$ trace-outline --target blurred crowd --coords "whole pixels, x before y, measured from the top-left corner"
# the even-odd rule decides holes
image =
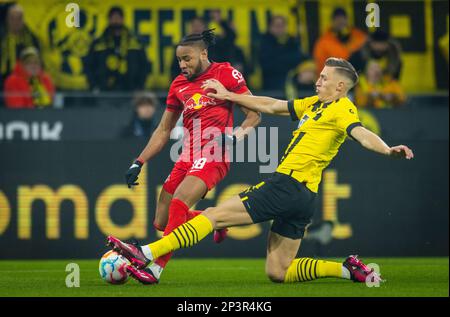
[[[402,70],[402,52],[399,43],[388,34],[378,28],[374,32],[368,33],[351,25],[346,11],[342,8],[336,8],[331,15],[328,28],[318,39],[309,53],[302,49],[298,36],[292,36],[288,31],[288,21],[286,17],[272,14],[266,33],[260,37],[256,56],[248,57],[236,43],[237,34],[233,22],[222,18],[220,10],[211,10],[207,20],[197,17],[191,19],[185,33],[199,33],[210,28],[214,28],[217,36],[217,44],[209,50],[210,60],[218,62],[229,62],[246,76],[253,73],[257,66],[261,69],[262,89],[282,95],[290,99],[315,93],[315,81],[327,58],[333,56],[349,60],[360,74],[359,82],[353,91],[353,97],[358,107],[367,108],[385,108],[400,107],[405,104],[406,95],[399,81]],[[87,55],[82,59],[90,92],[127,92],[135,95],[131,103],[135,114],[123,135],[148,135],[154,127],[152,119],[159,106],[155,95],[143,93],[147,77],[152,73],[152,65],[139,38],[126,26],[123,8],[113,6],[107,14],[108,25],[100,36],[92,41]],[[3,92],[3,103],[6,108],[40,108],[51,107],[55,101],[55,83],[45,69],[45,62],[42,58],[40,42],[23,20],[25,13],[21,5],[13,4],[7,8],[3,25],[0,30],[0,86]],[[439,46],[448,60],[448,35],[439,41]],[[172,79],[179,74],[178,62],[174,56],[170,73]]]

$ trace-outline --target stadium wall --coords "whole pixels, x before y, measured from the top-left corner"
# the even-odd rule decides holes
[[[195,16],[203,17],[209,22],[209,12],[214,9],[220,9],[224,18],[233,21],[237,32],[236,44],[242,48],[248,61],[257,60],[260,35],[266,32],[271,14],[279,14],[289,18],[289,28],[292,35],[299,35],[304,53],[310,53],[316,40],[329,25],[330,15],[335,7],[342,6],[347,10],[351,23],[367,32],[366,17],[366,5],[375,1],[351,0],[347,1],[291,0],[236,0],[220,1],[198,0],[193,5],[181,0],[129,0],[121,4],[125,13],[125,23],[142,40],[149,58],[153,64],[153,70],[147,81],[147,89],[167,88],[170,81],[170,69],[174,54],[174,45],[185,35],[188,21]],[[448,33],[448,0],[425,0],[413,1],[393,0],[391,1],[376,1],[380,9],[380,26],[400,42],[403,50],[403,66],[401,83],[410,93],[427,92],[448,87],[448,65],[439,48],[438,41]],[[87,82],[83,65],[83,60],[89,50],[89,46],[94,39],[101,35],[107,24],[107,12],[117,2],[94,0],[87,0],[80,3],[80,27],[74,28],[66,26],[67,10],[67,1],[57,0],[41,0],[39,6],[28,0],[17,0],[24,7],[26,23],[38,37],[42,44],[44,61],[59,89],[76,90],[83,90],[87,88]],[[255,69],[247,79],[254,89],[261,88],[261,68],[254,64]],[[219,25],[210,23],[209,27],[214,27],[220,32]]]
[[[124,184],[124,172],[147,141],[117,139],[117,130],[125,115],[118,110],[92,114],[93,118],[102,116],[103,125],[91,124],[86,112],[72,110],[70,114],[61,111],[23,112],[0,112],[0,250],[0,258],[87,258],[98,257],[105,251],[104,240],[106,235],[113,234],[123,239],[136,238],[145,242],[157,238],[152,225],[157,194],[173,164],[169,158],[169,146],[144,169],[139,186],[130,191]],[[388,144],[407,144],[414,149],[416,157],[412,162],[388,159],[364,150],[355,142],[346,142],[335,160],[324,173],[314,222],[329,221],[333,223],[333,240],[327,245],[305,239],[301,249],[302,255],[343,256],[351,252],[373,256],[448,256],[448,109],[397,110],[369,112]],[[266,238],[270,224],[257,224],[231,229],[229,239],[219,246],[208,239],[192,249],[178,252],[185,257],[264,257]],[[195,208],[202,209],[211,206],[270,176],[259,172],[262,162],[235,163],[228,176]],[[273,118],[265,116],[261,127],[279,127],[277,152],[280,154],[288,143],[294,125],[286,125],[287,117]],[[13,130],[14,140],[5,138],[14,120],[16,125],[20,122],[28,124],[28,140],[19,140],[25,134],[24,129]],[[56,135],[55,123],[58,119],[61,123],[60,139],[44,141],[38,137],[44,129]]]

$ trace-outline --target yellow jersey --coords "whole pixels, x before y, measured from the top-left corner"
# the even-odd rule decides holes
[[[341,145],[354,127],[361,125],[355,105],[346,97],[341,98],[329,103],[324,103],[320,102],[318,96],[305,98],[288,101],[288,107],[291,119],[295,121],[299,120],[298,128],[293,133],[293,137],[284,154],[276,171],[290,176],[300,182],[305,184],[310,190],[317,193],[319,184],[321,180],[323,169],[328,166],[331,161],[337,153]]]

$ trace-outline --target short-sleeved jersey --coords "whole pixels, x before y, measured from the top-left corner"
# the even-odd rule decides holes
[[[207,137],[201,137],[205,129],[212,127],[218,128],[221,132],[232,131],[233,125],[233,103],[226,101],[213,98],[207,96],[208,91],[203,90],[201,87],[204,81],[208,79],[215,79],[221,82],[228,90],[239,94],[247,92],[248,90],[245,80],[240,72],[235,69],[228,63],[217,63],[213,62],[204,72],[194,79],[189,80],[181,74],[175,78],[170,87],[166,102],[167,107],[166,111],[179,112],[183,112],[183,124],[185,128],[189,130],[190,138],[185,138],[182,157],[186,160],[185,153],[190,153],[191,159],[207,143],[210,141]],[[194,131],[194,124],[196,129],[201,131],[201,134]],[[196,146],[200,143],[200,147]],[[190,151],[185,151],[189,148]]]
[[[320,102],[317,96],[288,101],[288,107],[292,121],[300,120],[298,127],[293,133],[293,137],[284,154],[276,171],[290,176],[303,183],[313,192],[317,192],[319,184],[321,180],[323,169],[328,166],[330,162],[337,153],[339,148],[354,127],[361,125],[355,105],[346,97],[327,103]]]

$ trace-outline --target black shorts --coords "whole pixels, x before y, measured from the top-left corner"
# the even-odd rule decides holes
[[[274,219],[271,230],[279,235],[293,239],[298,239],[303,238],[306,226],[310,223],[316,206],[317,194],[311,191],[302,183],[287,175],[279,173],[274,173],[269,179],[249,188],[245,191],[239,194],[240,198],[255,224]]]

